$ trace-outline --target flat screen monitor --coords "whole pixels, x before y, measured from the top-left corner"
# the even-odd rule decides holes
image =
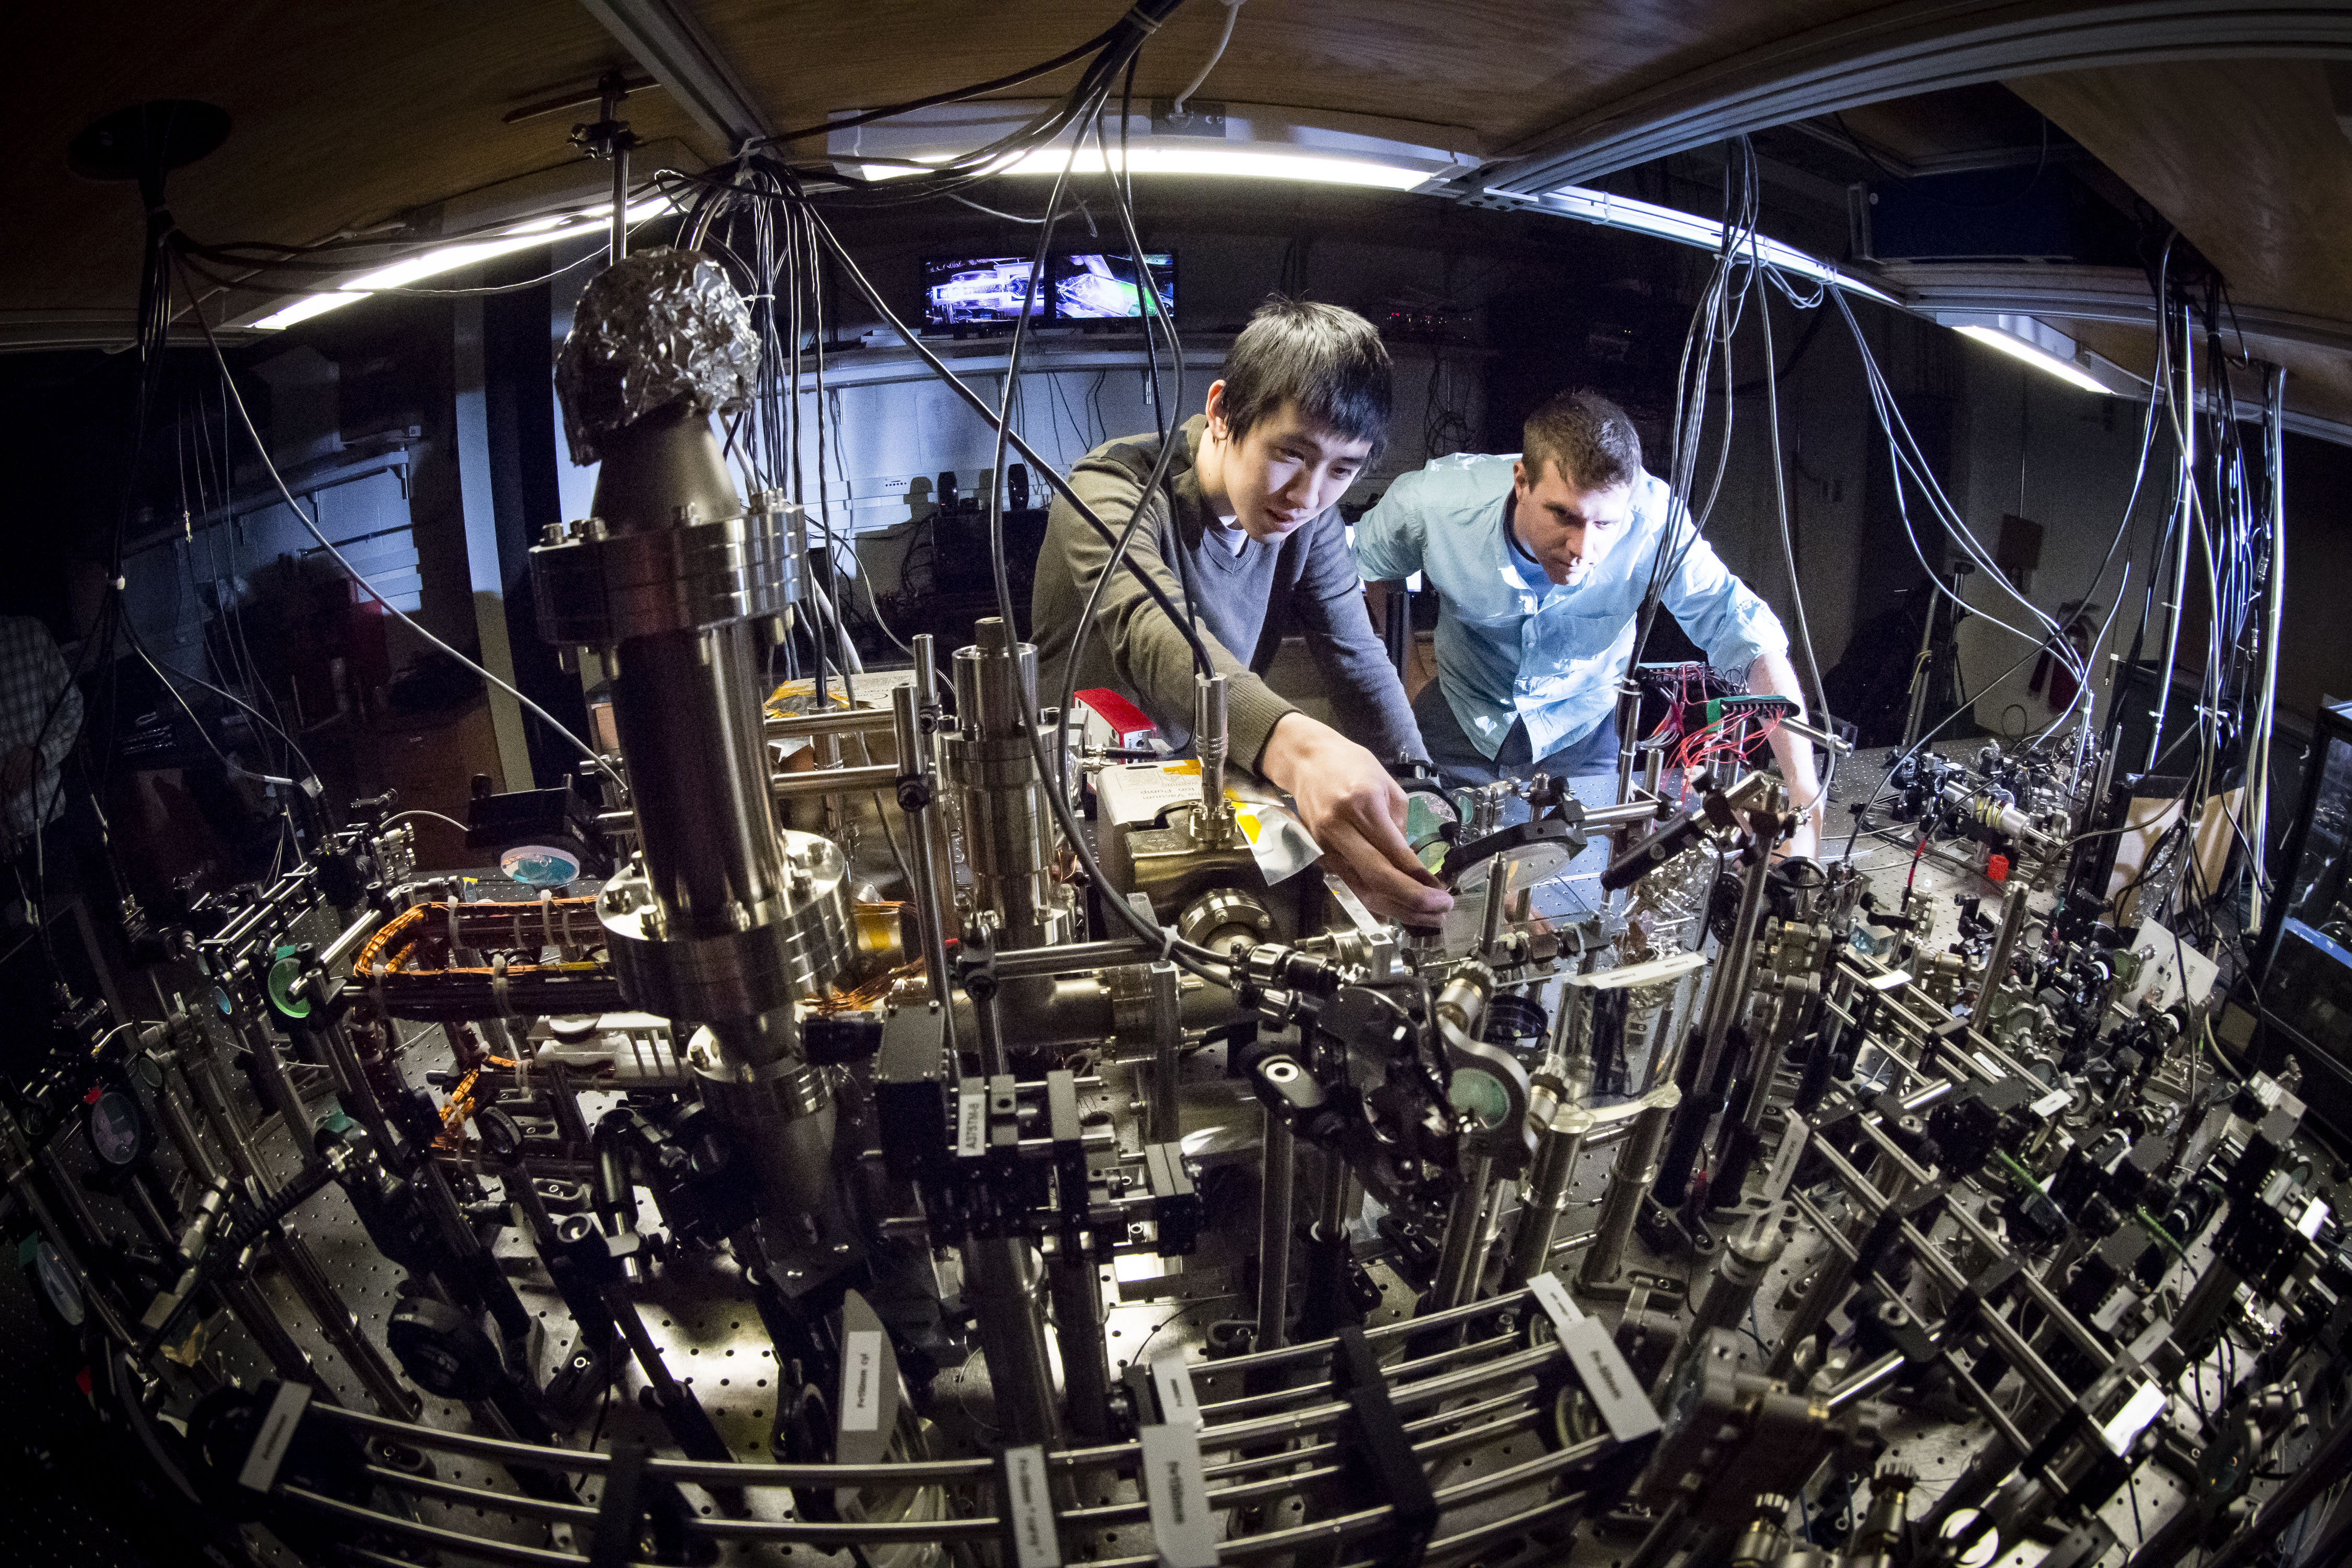
[[[925,327],[932,331],[1013,322],[1019,320],[1033,258],[1025,256],[930,257],[921,261],[925,289]],[[1071,322],[1139,319],[1145,310],[1139,270],[1128,253],[1076,253],[1050,256],[1028,313],[1033,321]],[[1161,307],[1172,318],[1176,301],[1175,258],[1171,253],[1146,256]]]
[[[1128,253],[1075,253],[1049,258],[1055,318],[1064,321],[1141,318],[1144,313],[1143,284],[1140,270]],[[1175,260],[1171,253],[1146,254],[1146,260],[1162,309],[1172,320],[1176,302]]]
[[[1032,258],[1027,256],[928,258],[922,262],[926,294],[925,322],[931,329],[1018,321],[1028,285]],[[1050,313],[1051,288],[1042,279],[1028,312],[1033,321],[1046,319]]]

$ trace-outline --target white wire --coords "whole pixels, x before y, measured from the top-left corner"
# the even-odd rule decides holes
[[[421,808],[413,808],[399,812],[385,819],[382,826],[388,828],[396,823],[410,817],[430,817],[463,831],[471,832],[467,824],[440,812]]]
[[[1232,37],[1243,0],[1222,0],[1226,8],[1226,16],[1219,40],[1210,58],[1189,85],[1172,100],[1172,115],[1184,115],[1186,102],[1202,87],[1222,58]]]

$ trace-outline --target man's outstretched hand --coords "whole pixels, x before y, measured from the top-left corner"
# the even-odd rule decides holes
[[[1276,722],[1261,759],[1262,774],[1290,794],[1302,822],[1329,859],[1330,867],[1378,917],[1415,924],[1434,924],[1454,901],[1414,857],[1403,833],[1407,796],[1370,751],[1302,713],[1292,711]]]

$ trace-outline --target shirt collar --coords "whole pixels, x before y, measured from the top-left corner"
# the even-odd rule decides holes
[[[1518,586],[1540,595],[1547,594],[1555,586],[1517,535],[1515,525],[1516,490],[1515,487],[1505,492],[1501,511],[1500,525],[1505,544],[1504,565],[1512,581]]]

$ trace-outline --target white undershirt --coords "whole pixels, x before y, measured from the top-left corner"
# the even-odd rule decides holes
[[[1250,540],[1246,531],[1235,525],[1224,524],[1220,527],[1220,537],[1236,559],[1242,552]]]

